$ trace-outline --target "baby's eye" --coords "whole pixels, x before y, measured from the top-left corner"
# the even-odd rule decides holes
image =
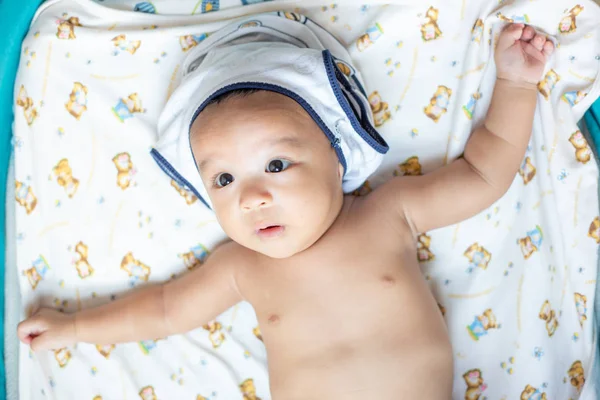
[[[282,171],[288,168],[291,163],[289,161],[282,159],[272,159],[268,164],[266,170],[266,172],[273,173],[277,173]]]
[[[217,175],[214,180],[216,186],[219,187],[224,187],[230,184],[234,181],[234,177],[231,174],[227,173],[222,173],[218,175]]]

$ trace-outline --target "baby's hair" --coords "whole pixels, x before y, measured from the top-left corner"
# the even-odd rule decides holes
[[[246,97],[262,90],[249,88],[247,89],[238,89],[226,92],[213,98],[206,104],[205,108],[211,105],[217,105],[233,98],[242,97]]]

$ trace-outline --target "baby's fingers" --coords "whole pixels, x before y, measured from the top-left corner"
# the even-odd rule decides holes
[[[524,24],[508,24],[504,29],[500,35],[498,42],[498,49],[503,50],[508,48],[512,46],[515,42],[521,38],[524,28]]]
[[[36,337],[31,340],[30,346],[32,351],[36,352],[46,350],[50,350],[56,347],[61,347],[59,346],[55,346],[51,336],[46,333]]]
[[[19,340],[25,344],[30,344],[33,338],[37,336],[43,332],[47,329],[46,324],[37,317],[33,317],[24,321],[19,324],[17,329],[17,333]]]
[[[547,58],[551,57],[550,56],[554,51],[555,47],[552,41],[548,40],[549,41],[546,41],[543,47],[543,52],[546,57]]]

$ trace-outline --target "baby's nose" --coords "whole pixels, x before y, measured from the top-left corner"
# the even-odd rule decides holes
[[[245,211],[250,211],[258,208],[262,208],[268,206],[272,203],[273,199],[271,194],[266,188],[262,188],[257,186],[253,186],[247,188],[242,194],[240,201],[240,208]]]

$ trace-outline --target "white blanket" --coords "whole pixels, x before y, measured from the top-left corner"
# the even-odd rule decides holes
[[[338,36],[347,45],[363,75],[379,129],[391,147],[383,167],[360,192],[364,193],[393,175],[426,173],[459,156],[475,124],[484,118],[494,82],[493,45],[505,20],[526,21],[552,36],[559,46],[542,79],[531,146],[510,191],[496,204],[471,220],[420,236],[418,256],[449,327],[455,354],[454,399],[481,399],[562,399],[583,397],[592,364],[593,334],[592,317],[600,226],[598,215],[598,170],[588,146],[575,123],[600,93],[600,8],[591,1],[457,1],[396,6],[343,6],[329,3],[298,9]],[[282,8],[295,11],[289,0],[242,7],[239,1],[120,1],[118,7],[128,11],[110,9],[117,1],[57,0],[45,3],[25,39],[15,91],[15,133],[17,260],[25,317],[38,303],[70,311],[105,303],[147,283],[167,280],[200,264],[214,246],[225,238],[213,217],[194,196],[173,185],[147,153],[155,141],[157,116],[178,82],[172,80],[187,50],[223,24],[222,19]],[[222,399],[269,399],[266,359],[252,307],[240,303],[211,323],[188,334],[140,343],[102,347],[86,344],[38,355],[21,346],[20,387],[21,399]],[[200,14],[195,16],[153,15],[152,11],[164,14]]]

